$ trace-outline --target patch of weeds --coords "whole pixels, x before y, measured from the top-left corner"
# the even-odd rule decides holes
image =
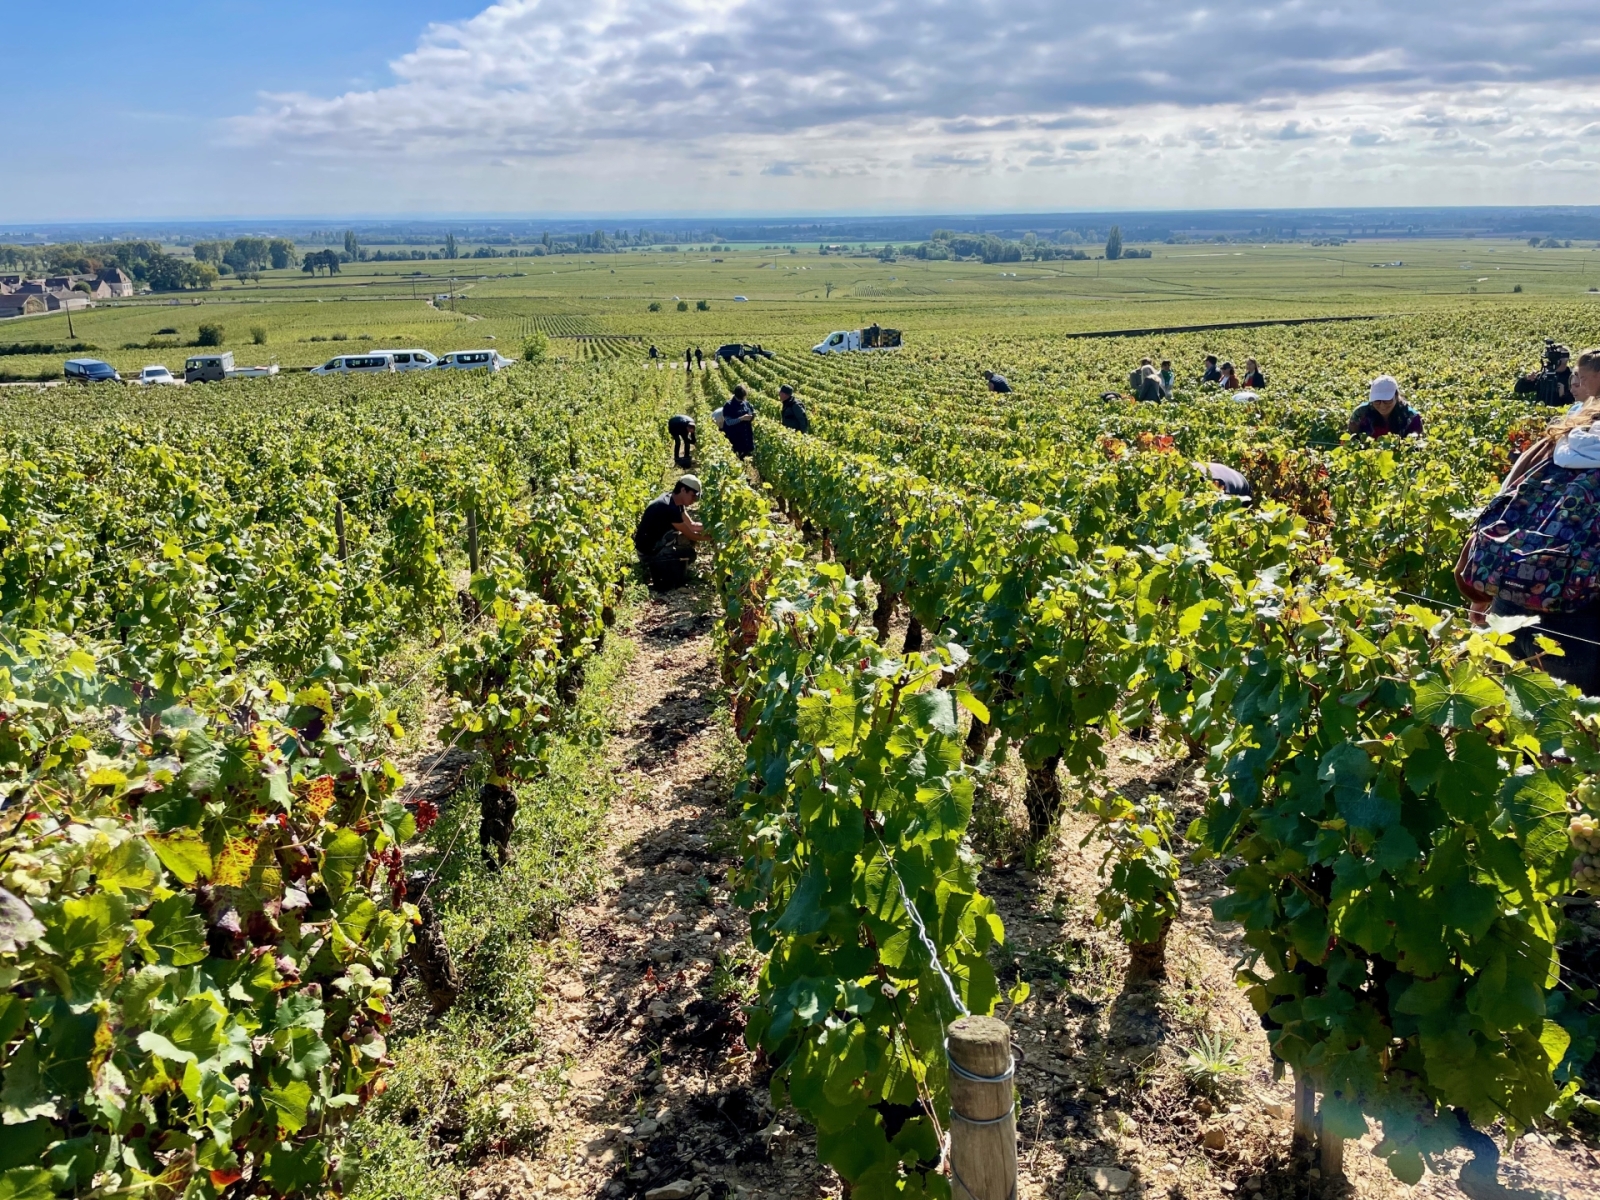
[[[1182,1067],[1183,1075],[1193,1089],[1209,1096],[1220,1097],[1233,1092],[1239,1086],[1245,1067],[1235,1051],[1235,1040],[1220,1033],[1202,1033],[1198,1035],[1195,1045],[1189,1049]]]
[[[739,953],[719,953],[704,990],[707,997],[716,1001],[735,1000],[741,1005],[754,1001],[758,990],[758,985],[753,960]]]
[[[588,665],[584,687],[553,741],[543,776],[518,788],[520,804],[509,863],[497,874],[486,869],[477,851],[478,794],[484,768],[469,772],[466,786],[447,802],[414,866],[438,871],[430,896],[463,979],[464,991],[452,1011],[433,1021],[414,981],[402,988],[391,1033],[392,1068],[384,1091],[354,1123],[348,1152],[354,1166],[350,1200],[431,1200],[456,1193],[461,1172],[486,1154],[526,1149],[542,1141],[546,1126],[540,1094],[554,1086],[551,1081],[518,1076],[542,998],[545,955],[538,953],[538,940],[552,934],[561,910],[594,894],[599,885],[595,853],[615,786],[603,755],[598,754],[619,681],[634,651],[633,643],[615,636]]]

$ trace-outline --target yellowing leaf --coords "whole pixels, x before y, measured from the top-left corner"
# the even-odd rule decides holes
[[[212,862],[209,850],[196,831],[185,830],[166,835],[146,835],[146,840],[154,850],[164,867],[185,884],[192,883],[198,877],[209,877],[212,871]]]

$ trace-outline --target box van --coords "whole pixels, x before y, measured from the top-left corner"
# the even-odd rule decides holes
[[[392,373],[396,369],[392,352],[369,353],[338,355],[322,366],[312,368],[309,374],[322,375],[362,373]]]
[[[216,382],[225,380],[234,369],[234,360],[232,352],[223,352],[216,354],[190,356],[185,362],[184,378],[186,383],[199,382]]]
[[[405,371],[427,369],[434,367],[438,361],[437,357],[423,349],[410,349],[408,350],[376,350],[369,353],[376,355],[386,354],[392,357],[395,371]]]
[[[495,349],[450,352],[435,363],[436,369],[486,369],[493,372],[510,365],[512,361],[500,355]]]
[[[86,358],[67,360],[64,364],[64,373],[67,381],[85,383],[107,381],[120,381],[121,377],[115,369],[103,361]]]

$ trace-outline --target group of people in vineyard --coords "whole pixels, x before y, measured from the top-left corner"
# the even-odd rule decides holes
[[[1519,455],[1496,496],[1476,519],[1457,560],[1454,577],[1476,623],[1492,617],[1525,619],[1512,627],[1512,652],[1521,659],[1535,659],[1553,676],[1576,685],[1587,695],[1600,695],[1600,348],[1583,351],[1570,369],[1570,354],[1552,342],[1539,383],[1545,392],[1555,376],[1568,407],[1540,439]],[[687,473],[645,509],[633,540],[654,587],[680,586],[706,532],[690,513],[703,489],[697,476]],[[1405,400],[1398,380],[1387,374],[1375,378],[1348,421],[1348,433],[1361,438],[1414,437],[1423,434],[1423,415]],[[753,455],[756,412],[742,383],[712,417],[741,460]],[[1161,399],[1171,394],[1171,362],[1146,360],[1129,376],[1137,399]],[[693,417],[681,413],[668,422],[678,466],[692,468],[696,433]],[[1248,499],[1251,488],[1243,475],[1222,463],[1202,464],[1219,490]],[[810,418],[787,383],[780,390],[782,425],[798,432],[810,432]],[[1227,386],[1238,379],[1230,365],[1207,356],[1205,379]],[[1254,359],[1245,359],[1246,379],[1263,386],[1266,379]],[[1003,375],[984,372],[991,391],[1010,391]],[[1543,392],[1519,380],[1518,394]]]
[[[652,500],[643,513],[632,539],[653,587],[663,591],[684,585],[689,567],[697,555],[697,543],[709,539],[702,526],[689,511],[698,502],[702,489],[701,480],[691,472],[680,476],[672,490]],[[736,384],[728,401],[712,411],[712,419],[740,460],[748,460],[754,454],[754,424],[757,415],[745,384]],[[678,413],[668,420],[668,432],[672,439],[675,466],[692,469],[698,430],[693,416]],[[779,388],[781,425],[798,433],[810,433],[810,418],[790,383]]]

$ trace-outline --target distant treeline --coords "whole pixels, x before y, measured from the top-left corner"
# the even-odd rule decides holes
[[[40,247],[0,245],[0,269],[34,275],[92,274],[116,267],[155,291],[176,291],[211,287],[219,277],[217,267],[165,253],[158,242],[136,241],[88,245],[67,243]]]
[[[1082,247],[1083,235],[1074,230],[1063,231],[1053,240],[1047,240],[1030,231],[1017,240],[1004,239],[993,234],[969,234],[939,228],[923,243],[898,246],[887,244],[875,254],[881,261],[890,262],[903,257],[927,260],[980,261],[987,264],[1061,260],[1080,261],[1096,257]],[[1151,250],[1124,248],[1120,230],[1114,225],[1107,236],[1104,258],[1151,258]],[[850,247],[822,244],[818,248],[820,253],[852,253]],[[874,253],[863,242],[854,253]]]

